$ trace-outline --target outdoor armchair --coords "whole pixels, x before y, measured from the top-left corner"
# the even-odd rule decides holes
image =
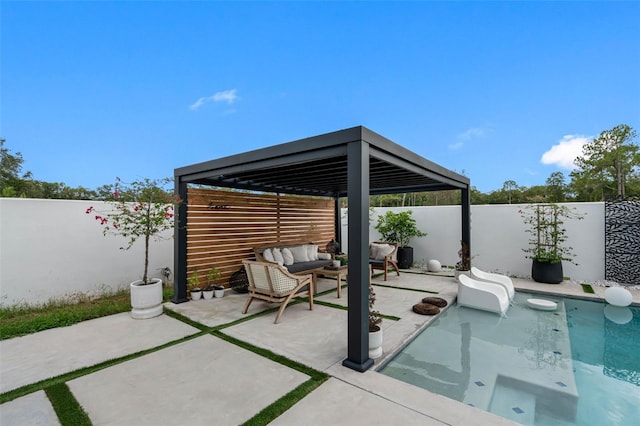
[[[372,270],[378,269],[384,271],[384,281],[387,281],[387,272],[389,268],[393,268],[399,277],[400,275],[399,269],[397,263],[397,254],[398,244],[390,242],[374,242],[369,245],[369,264]]]
[[[248,292],[249,298],[242,313],[246,314],[250,305],[254,299],[258,299],[281,304],[280,308],[273,323],[277,324],[287,305],[293,297],[304,296],[308,296],[309,302],[309,309],[313,310],[313,290],[312,275],[296,275],[289,272],[283,267],[275,263],[246,260],[243,260],[247,274],[249,283]]]

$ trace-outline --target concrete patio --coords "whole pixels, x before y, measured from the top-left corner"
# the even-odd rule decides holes
[[[95,424],[216,424],[233,425],[243,423],[308,379],[307,375],[197,329],[167,315],[144,321],[133,320],[124,313],[0,342],[2,383],[2,393],[45,379],[172,342],[188,336],[193,338],[67,381],[70,390]],[[334,306],[317,303],[311,312],[307,303],[288,306],[279,324],[273,325],[275,311],[220,329],[222,333],[283,356],[330,375],[329,379],[275,420],[272,424],[404,424],[451,425],[482,424],[505,425],[513,423],[508,420],[413,386],[392,379],[373,370],[361,374],[342,366],[347,350],[347,312]],[[374,281],[377,297],[376,308],[384,314],[399,317],[398,321],[384,320],[384,355],[376,364],[383,362],[435,317],[414,314],[410,307],[433,292],[451,302],[455,299],[458,287],[453,277],[403,272],[400,278],[391,275],[386,283],[378,276]],[[179,304],[167,303],[165,307],[208,327],[222,326],[243,318],[241,310],[247,296],[228,291],[224,298]],[[1,425],[59,424],[55,413],[43,391],[38,391],[0,405]],[[575,295],[582,298],[601,298],[605,288],[595,286],[596,295],[588,295],[575,283],[548,285],[517,279],[513,281],[518,290]],[[318,302],[347,306],[348,289],[344,286],[341,299],[336,298],[335,280],[320,279]],[[249,315],[273,308],[268,303],[256,301],[251,306]],[[632,291],[635,304],[640,304],[640,291]]]

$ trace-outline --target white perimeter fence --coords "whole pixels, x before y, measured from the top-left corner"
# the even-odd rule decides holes
[[[79,293],[94,294],[126,287],[131,281],[141,278],[144,254],[143,242],[139,240],[128,252],[118,248],[126,244],[125,238],[102,235],[102,229],[85,210],[91,206],[101,209],[103,203],[87,201],[0,198],[0,305],[11,305],[22,303],[34,304]],[[531,260],[526,259],[522,249],[526,248],[529,235],[518,211],[523,205],[480,205],[471,207],[471,246],[472,264],[482,269],[523,277],[530,277]],[[411,210],[420,230],[429,234],[425,237],[413,238],[409,243],[414,249],[414,262],[426,264],[427,260],[437,259],[444,265],[453,265],[457,262],[461,236],[461,206],[440,206],[435,207],[377,208],[370,226],[370,241],[378,240],[380,236],[374,228],[378,215],[388,211]],[[575,260],[580,266],[564,263],[564,275],[576,280],[593,281],[604,279],[604,203],[567,203],[586,216],[582,221],[569,220],[566,224],[568,244],[574,248]],[[169,239],[150,243],[150,276],[161,278],[160,270],[165,267],[173,268],[173,241]],[[347,251],[347,227],[343,220],[343,250]]]

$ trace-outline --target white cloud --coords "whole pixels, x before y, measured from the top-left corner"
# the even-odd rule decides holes
[[[484,129],[480,128],[470,128],[458,135],[458,139],[465,140],[467,140],[475,138],[480,138],[485,136],[487,132]]]
[[[214,102],[225,102],[228,104],[233,104],[238,100],[237,91],[235,88],[230,90],[217,92],[212,95],[207,97],[202,97],[195,102],[188,108],[195,111],[207,103]]]
[[[544,164],[554,164],[565,169],[570,170],[575,169],[574,159],[582,154],[582,148],[586,143],[590,142],[591,138],[579,135],[566,135],[555,145],[554,145],[542,155],[541,162]]]
[[[449,150],[459,150],[463,148],[465,142],[475,139],[484,138],[491,131],[486,129],[474,127],[468,129],[461,133],[456,136],[456,141],[448,145]]]

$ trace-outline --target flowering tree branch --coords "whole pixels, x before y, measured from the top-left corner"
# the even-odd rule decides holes
[[[115,235],[124,237],[128,239],[128,245],[120,248],[124,250],[129,250],[139,238],[143,238],[145,245],[144,271],[142,280],[144,284],[148,284],[149,242],[152,237],[157,240],[162,238],[163,233],[173,228],[176,207],[181,201],[179,197],[163,189],[172,180],[167,178],[156,180],[146,179],[129,183],[123,183],[118,177],[113,187],[112,197],[105,201],[112,206],[112,210],[105,212],[98,212],[92,205],[84,213],[94,215],[94,219],[103,227],[103,235]]]

